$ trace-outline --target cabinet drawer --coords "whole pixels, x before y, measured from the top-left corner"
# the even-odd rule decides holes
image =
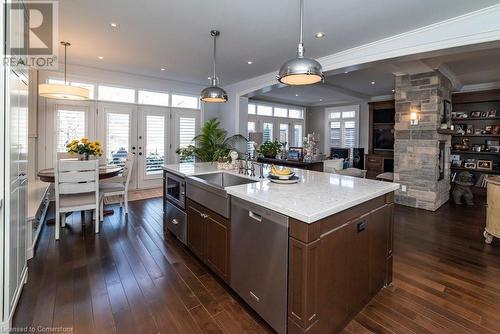
[[[367,163],[370,164],[382,164],[383,162],[383,158],[378,156],[367,156]]]

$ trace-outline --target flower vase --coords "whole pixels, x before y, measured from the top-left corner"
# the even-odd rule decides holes
[[[78,160],[82,161],[86,161],[89,160],[89,154],[87,153],[83,153],[78,155]]]

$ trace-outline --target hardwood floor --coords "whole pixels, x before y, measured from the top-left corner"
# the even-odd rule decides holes
[[[68,229],[63,229],[60,242],[54,242],[53,226],[46,226],[39,242],[35,258],[29,263],[29,277],[14,317],[14,327],[32,326],[38,329],[58,327],[59,332],[92,333],[268,333],[273,331],[176,241],[168,237],[164,239],[162,231],[162,205],[161,198],[130,202],[130,214],[127,220],[118,214],[119,208],[114,204],[115,214],[106,218],[99,235],[94,235],[90,213],[85,216],[86,224],[82,227],[80,213],[68,217]],[[371,302],[343,331],[350,333],[500,333],[500,242],[485,246],[482,236],[484,225],[484,208],[460,208],[447,204],[435,213],[396,206],[395,235],[394,282],[390,287],[381,291]]]

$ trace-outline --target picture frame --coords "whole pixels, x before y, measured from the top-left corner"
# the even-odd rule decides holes
[[[464,164],[464,168],[471,169],[476,169],[476,162],[465,162]]]
[[[294,161],[300,161],[303,159],[303,155],[304,149],[301,147],[289,147],[287,158],[287,160]]]
[[[473,152],[481,152],[481,146],[479,145],[474,145],[471,150]]]
[[[462,160],[452,160],[451,162],[451,166],[454,167],[460,168],[462,165]]]
[[[493,146],[489,146],[489,151],[493,153],[500,153],[500,146],[496,146],[492,145]]]
[[[489,160],[477,160],[477,165],[476,169],[487,170],[489,171],[493,170],[493,161]]]
[[[473,111],[470,113],[470,117],[473,118],[477,118],[481,117],[481,112],[479,111]]]
[[[463,135],[466,134],[467,126],[466,124],[456,124],[454,132],[459,135]]]

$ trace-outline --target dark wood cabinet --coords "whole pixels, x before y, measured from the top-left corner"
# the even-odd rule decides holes
[[[195,202],[188,199],[187,212],[187,244],[189,249],[201,260],[223,279],[228,282],[230,270],[229,266],[230,234],[230,222],[225,218]]]
[[[385,172],[393,172],[394,168],[394,159],[393,155],[369,154],[367,154],[365,158],[365,168],[367,171],[367,178],[371,178],[374,179],[378,175]]]
[[[205,257],[205,221],[202,210],[200,210],[200,206],[191,201],[188,201],[187,212],[187,245],[190,250],[199,258],[204,261]]]
[[[292,219],[290,225],[289,264],[288,333],[337,333],[371,300],[381,288],[391,283],[392,259],[392,235],[393,193],[373,199],[312,224],[306,224]]]

